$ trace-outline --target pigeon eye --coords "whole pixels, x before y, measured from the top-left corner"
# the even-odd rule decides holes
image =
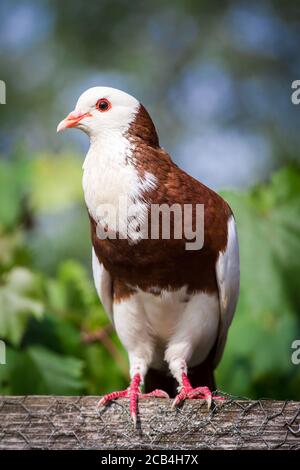
[[[106,98],[102,98],[97,101],[96,106],[97,109],[102,112],[108,111],[111,107],[111,103]]]

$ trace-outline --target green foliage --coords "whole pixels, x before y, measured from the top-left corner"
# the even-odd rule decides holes
[[[30,186],[30,164],[23,151],[17,151],[19,152],[11,157],[12,161],[6,160],[0,160],[0,221],[2,226],[8,227],[12,227],[19,221],[24,204],[25,199],[28,194],[28,189]]]
[[[82,197],[77,158],[67,154],[58,156],[43,155],[40,160],[33,158],[30,163],[14,157],[10,163],[5,161],[0,164],[0,191],[9,192],[9,202],[1,203],[0,248],[0,336],[7,344],[7,365],[0,365],[0,393],[11,394],[96,394],[127,386],[122,359],[126,361],[126,355],[115,333],[108,333],[109,346],[99,341],[84,343],[82,332],[92,333],[110,324],[99,301],[91,277],[89,231],[75,235],[72,220],[67,214],[74,214],[79,228],[86,223],[86,215],[82,208]],[[300,292],[299,288],[300,260],[297,254],[300,249],[300,224],[298,218],[300,206],[300,170],[296,167],[286,167],[273,174],[269,183],[260,185],[247,192],[224,192],[236,216],[240,241],[241,263],[241,293],[237,311],[231,327],[225,353],[217,372],[218,387],[230,393],[253,397],[266,396],[277,398],[297,398],[300,382],[299,368],[291,363],[291,342],[300,337]],[[58,175],[55,183],[53,169],[57,165]],[[60,193],[53,194],[59,186],[64,186]]]
[[[34,210],[38,213],[49,213],[63,210],[71,204],[79,203],[82,199],[81,182],[82,172],[79,157],[78,159],[68,154],[59,154],[54,156],[50,154],[38,154],[32,163],[33,167],[33,174],[31,192],[31,203]]]
[[[8,377],[5,378],[9,383],[9,391],[15,394],[77,394],[81,392],[83,388],[82,376],[83,362],[77,358],[58,355],[46,348],[39,346],[32,346],[21,351],[11,353],[9,349],[7,358],[8,368]]]
[[[0,325],[1,337],[9,341],[14,345],[18,345],[26,329],[27,324],[30,317],[40,318],[43,312],[43,304],[35,298],[38,285],[38,283],[35,275],[27,269],[20,267],[15,267],[3,277],[2,284],[0,287],[0,303],[1,307],[0,318]]]
[[[218,386],[234,393],[256,397],[262,394],[276,398],[297,397],[300,383],[300,368],[291,363],[291,343],[300,336],[300,318],[299,314],[300,300],[299,282],[300,268],[300,225],[298,217],[300,212],[300,173],[298,168],[288,167],[274,174],[268,184],[258,186],[246,193],[224,193],[236,216],[240,242],[241,272],[241,290],[238,308],[229,335],[229,339],[221,365],[218,371]]]

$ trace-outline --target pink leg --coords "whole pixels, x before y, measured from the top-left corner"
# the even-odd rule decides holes
[[[208,410],[211,406],[212,400],[219,400],[223,402],[224,398],[220,396],[215,396],[213,397],[211,392],[208,387],[205,386],[201,387],[193,388],[186,374],[187,373],[182,373],[182,387],[179,393],[176,397],[172,405],[174,407],[180,404],[186,399],[198,399],[203,400],[207,402]]]
[[[169,398],[168,394],[161,390],[157,389],[149,393],[145,394],[141,392],[140,387],[141,377],[139,373],[136,373],[133,377],[129,386],[126,390],[118,391],[110,393],[102,397],[99,402],[97,406],[99,407],[105,405],[111,401],[120,398],[129,398],[130,402],[129,405],[131,418],[136,429],[137,415],[137,407],[138,399],[141,399],[149,397]]]

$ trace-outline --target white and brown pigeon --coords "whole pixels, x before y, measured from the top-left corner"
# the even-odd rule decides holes
[[[118,397],[130,397],[130,414],[136,424],[137,400],[147,396],[166,397],[175,394],[174,406],[188,398],[206,400],[209,406],[213,398],[211,390],[215,388],[213,371],[222,356],[227,334],[236,306],[239,289],[239,253],[235,221],[230,207],[221,197],[178,167],[159,143],[155,127],[146,109],[133,97],[122,91],[106,87],[94,87],[81,94],[74,110],[60,123],[57,131],[76,126],[90,137],[90,147],[83,165],[83,189],[91,226],[93,275],[96,288],[102,303],[113,323],[120,339],[128,352],[131,382],[127,390],[109,393],[100,400],[101,406]],[[140,224],[132,224],[132,217],[120,210],[120,199],[135,206],[135,217],[139,222],[148,221],[151,228],[151,206],[163,205],[184,207],[192,205],[192,225],[195,225],[195,205],[199,204],[204,206],[204,241],[201,249],[187,249],[185,236],[164,238],[160,229],[157,237],[139,235]],[[102,207],[114,208],[119,215],[119,225],[115,226],[109,214],[103,219]],[[172,228],[175,224],[175,218],[170,217]],[[140,390],[144,384],[145,394]]]

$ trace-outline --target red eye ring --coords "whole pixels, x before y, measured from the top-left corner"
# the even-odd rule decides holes
[[[105,112],[109,110],[111,108],[111,104],[109,100],[105,98],[102,98],[98,100],[96,104],[96,108],[101,112]]]

